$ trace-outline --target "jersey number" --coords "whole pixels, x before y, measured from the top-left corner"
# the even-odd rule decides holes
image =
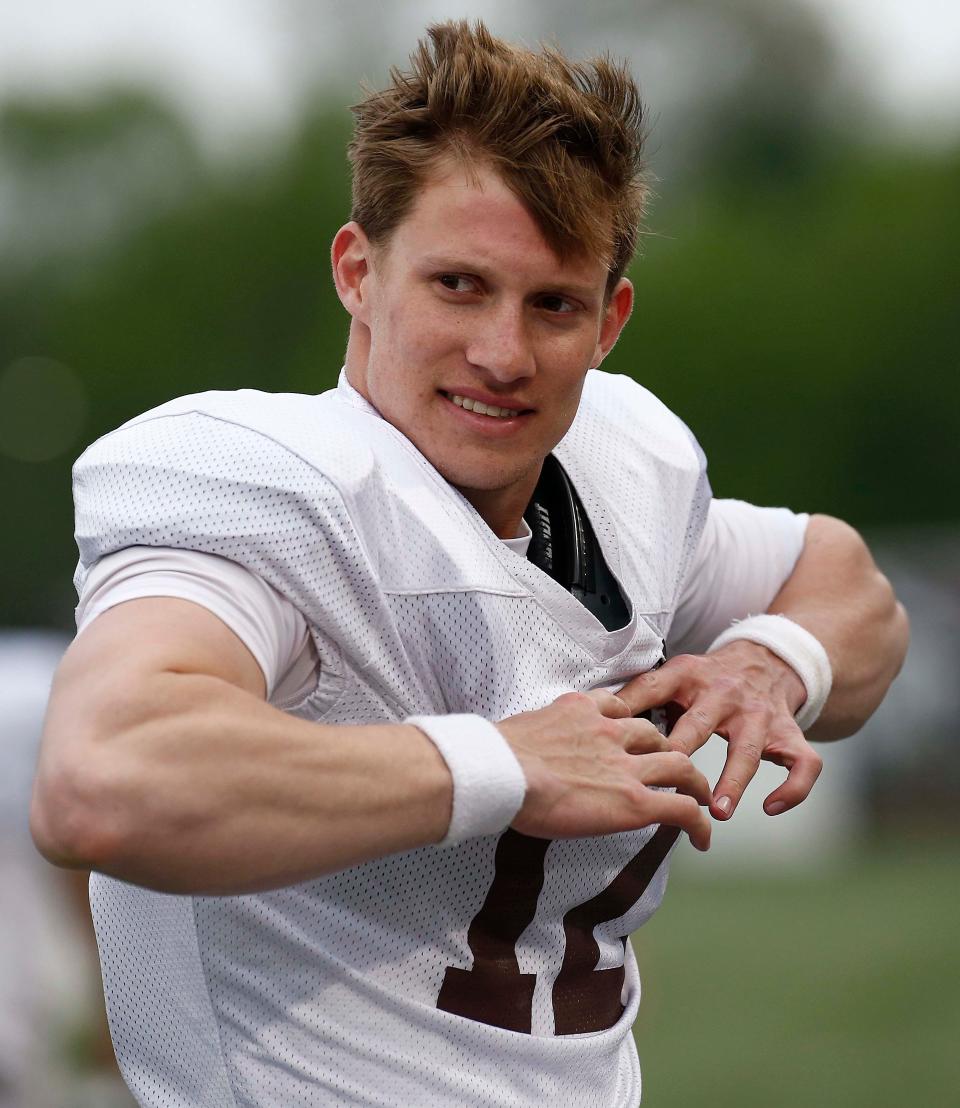
[[[509,829],[501,836],[496,849],[494,878],[483,905],[469,927],[467,940],[474,959],[471,970],[447,966],[437,1001],[438,1008],[480,1022],[523,1033],[531,1033],[533,995],[537,975],[521,973],[515,948],[520,936],[533,919],[544,878],[544,859],[550,840],[529,837]],[[642,896],[680,833],[677,828],[662,826],[607,887],[589,901],[571,908],[564,917],[565,950],[561,968],[553,986],[552,1002],[557,1036],[605,1030],[621,1017],[624,966],[597,970],[600,950],[593,933],[596,926],[624,915]],[[626,935],[620,936],[625,948]]]

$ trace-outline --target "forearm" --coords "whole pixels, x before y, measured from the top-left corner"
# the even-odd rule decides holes
[[[117,699],[107,711],[86,719],[61,719],[54,692],[34,799],[33,828],[39,847],[56,864],[90,867],[134,883],[175,893],[233,894],[292,884],[378,857],[441,840],[449,823],[452,793],[449,772],[433,744],[412,725],[322,726],[288,716],[249,693],[214,677],[164,672],[141,684],[136,698]],[[68,756],[71,742],[84,753],[82,759]]]
[[[907,615],[857,532],[841,521],[825,516],[812,516],[807,529],[804,547],[794,570],[769,607],[770,612],[786,615],[816,636],[825,647],[833,672],[833,687],[820,718],[807,735],[816,740],[840,739],[857,731],[878,706],[902,664],[909,637]]]

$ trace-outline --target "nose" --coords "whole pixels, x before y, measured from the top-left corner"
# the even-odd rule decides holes
[[[468,361],[490,379],[502,384],[509,384],[534,375],[536,371],[534,351],[523,306],[504,302],[496,307],[492,306],[480,314],[469,337],[465,353]]]

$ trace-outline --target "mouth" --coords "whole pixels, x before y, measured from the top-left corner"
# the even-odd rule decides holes
[[[444,397],[456,406],[479,416],[484,416],[494,420],[510,420],[525,414],[531,413],[534,409],[524,408],[511,408],[485,402],[475,398],[445,391],[439,390]]]

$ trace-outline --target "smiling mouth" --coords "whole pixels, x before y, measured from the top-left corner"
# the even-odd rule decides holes
[[[532,409],[516,409],[486,404],[482,402],[456,394],[445,392],[441,392],[445,397],[457,406],[476,414],[504,420],[514,418]]]

